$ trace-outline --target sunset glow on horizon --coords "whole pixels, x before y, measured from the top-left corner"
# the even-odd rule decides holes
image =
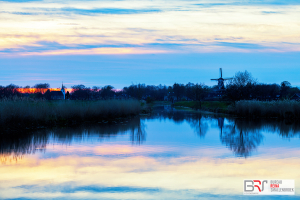
[[[55,91],[61,91],[61,88],[18,88],[15,90],[21,93],[26,93],[31,94],[36,93],[40,93],[44,94],[45,93],[49,90],[50,92]],[[64,88],[66,92],[72,92],[73,89]]]
[[[248,70],[262,82],[278,84],[286,79],[296,86],[300,86],[300,82],[295,75],[299,66],[300,42],[300,2],[295,0],[288,1],[278,0],[257,0],[253,1],[217,0],[210,1],[204,0],[179,0],[171,1],[151,0],[95,1],[69,0],[65,1],[59,0],[52,1],[44,0],[24,0],[20,1],[2,0],[0,4],[0,61],[2,72],[0,85],[7,85],[13,83],[20,85],[35,84],[34,80],[42,80],[56,87],[61,80],[68,82],[67,88],[77,84],[83,84],[89,87],[96,86],[112,85],[119,89],[132,83],[161,84],[171,85],[175,82],[203,82],[208,85],[213,85],[209,78],[215,78],[218,68],[223,67],[229,77],[238,71]]]

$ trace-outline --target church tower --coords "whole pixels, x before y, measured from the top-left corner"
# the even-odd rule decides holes
[[[64,100],[65,98],[65,87],[63,86],[63,82],[62,85],[61,91],[63,94]]]

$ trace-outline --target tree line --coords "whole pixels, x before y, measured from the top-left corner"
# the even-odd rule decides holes
[[[133,98],[140,100],[146,100],[147,102],[168,100],[169,101],[180,101],[189,100],[193,101],[214,100],[214,99],[230,101],[249,100],[253,99],[264,100],[275,100],[291,98],[295,93],[300,93],[299,87],[292,87],[288,81],[284,81],[279,84],[274,83],[272,84],[259,83],[247,70],[243,72],[237,72],[233,78],[226,83],[225,89],[219,90],[217,85],[213,86],[208,86],[202,83],[186,83],[188,84],[174,83],[172,86],[160,85],[133,84],[120,90],[116,89],[112,86],[108,85],[101,87],[97,86],[87,87],[81,84],[72,86],[72,91],[70,94],[70,99],[86,100],[90,100],[118,98],[122,99]],[[46,83],[42,83],[32,86],[34,87],[26,86],[22,88],[35,88],[34,93],[28,95],[32,98],[39,99],[39,98],[50,99],[51,92],[50,91],[50,84]],[[5,86],[0,86],[0,98],[9,98],[15,96],[21,97],[23,95],[18,89],[23,87],[12,84]],[[46,90],[46,92],[41,92]]]

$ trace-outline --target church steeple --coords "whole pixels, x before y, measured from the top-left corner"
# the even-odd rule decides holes
[[[65,100],[65,86],[64,88],[63,83],[62,81],[62,86],[61,91],[63,94]]]

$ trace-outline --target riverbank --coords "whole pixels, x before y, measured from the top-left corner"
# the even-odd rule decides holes
[[[300,102],[292,100],[272,101],[267,101],[245,100],[240,101],[236,101],[234,105],[232,102],[210,101],[202,101],[200,106],[199,102],[193,101],[185,101],[173,103],[175,107],[186,107],[194,109],[198,109],[202,111],[207,111],[217,113],[222,113],[236,115],[234,116],[245,118],[267,118],[290,119],[300,119]]]
[[[0,121],[1,129],[12,131],[28,130],[58,126],[70,126],[89,121],[97,123],[106,123],[110,121],[114,121],[120,118],[124,118],[134,116],[141,112],[141,103],[136,100],[118,100],[96,101],[52,101],[38,100],[38,101],[27,99],[19,99],[15,100],[4,100],[0,101]]]
[[[230,113],[231,111],[229,108],[229,107],[232,103],[233,102],[217,101],[203,101],[201,102],[201,106],[200,108],[200,103],[197,101],[180,101],[182,102],[178,102],[174,103],[174,106],[177,107],[187,107],[193,109],[198,109],[204,111],[212,112],[217,113]]]

